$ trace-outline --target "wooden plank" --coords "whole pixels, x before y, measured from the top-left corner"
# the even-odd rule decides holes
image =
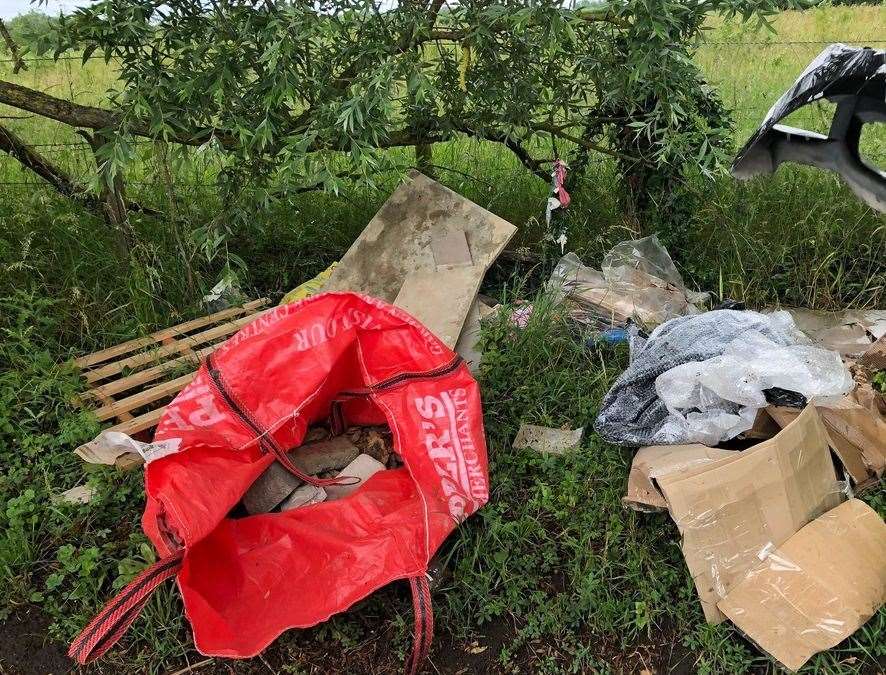
[[[101,422],[116,416],[128,415],[132,419],[131,411],[144,406],[152,402],[176,393],[186,386],[196,376],[196,371],[175,379],[162,383],[143,391],[101,407],[93,412]]]
[[[240,307],[229,308],[204,317],[197,318],[172,327],[155,332],[148,336],[134,339],[94,353],[76,359],[72,362],[78,367],[82,369],[157,343],[186,333],[251,311],[268,303],[267,297],[245,303]]]
[[[192,354],[186,354],[133,374],[98,386],[81,394],[80,399],[85,402],[92,398],[104,402],[104,396],[113,395],[156,380],[168,372],[176,369],[185,364],[192,363],[195,368],[199,366],[199,362],[218,348],[223,343],[216,343],[203,348]]]
[[[249,323],[263,312],[258,312],[189,336],[182,337],[175,344],[162,346],[148,352],[138,354],[100,367],[83,374],[88,382],[95,382],[116,374],[127,368],[137,368],[143,365],[161,360],[165,357],[177,353],[186,352],[195,346],[233,334],[243,326]]]
[[[142,431],[152,428],[156,426],[165,409],[166,405],[162,407],[143,414],[131,420],[118,424],[107,429],[109,431],[119,431],[131,436]]]

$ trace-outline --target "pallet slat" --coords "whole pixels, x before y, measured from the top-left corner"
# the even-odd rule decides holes
[[[268,298],[257,299],[241,306],[226,309],[207,316],[194,319],[172,327],[161,330],[144,337],[133,339],[115,346],[75,359],[73,364],[82,369],[107,361],[112,358],[126,354],[139,349],[177,337],[194,330],[249,312],[268,303]]]
[[[132,419],[131,411],[137,409],[162,398],[177,393],[187,385],[196,376],[196,371],[175,379],[160,384],[141,392],[96,409],[94,413],[101,422],[114,417],[128,415]]]
[[[119,431],[131,436],[142,431],[152,428],[156,425],[165,410],[165,406],[143,414],[132,419],[109,428],[108,431]]]
[[[80,395],[82,400],[94,399],[103,400],[103,396],[113,395],[159,379],[164,374],[185,364],[192,363],[195,367],[199,366],[199,362],[218,348],[223,343],[216,343],[203,348],[191,354],[186,354],[130,375],[95,387]]]
[[[135,368],[156,361],[173,354],[184,352],[198,345],[233,334],[243,326],[254,320],[261,312],[255,313],[192,335],[181,338],[174,344],[159,347],[149,352],[139,354],[87,371],[83,374],[87,381],[91,383],[101,380],[116,374],[127,368]]]
[[[150,409],[180,391],[192,381],[202,360],[221,346],[228,337],[263,314],[265,310],[253,311],[269,303],[268,299],[264,298],[155,332],[149,336],[129,341],[83,357],[73,362],[81,368],[81,374],[91,386],[79,396],[80,403],[90,407],[100,422],[117,421],[108,430],[135,435],[155,427],[165,411],[166,405]],[[120,375],[126,368],[135,371],[125,376]],[[190,368],[189,372],[182,371],[175,377],[175,370]],[[131,392],[122,398],[114,398],[122,392]],[[172,373],[173,379],[167,379],[167,373]]]

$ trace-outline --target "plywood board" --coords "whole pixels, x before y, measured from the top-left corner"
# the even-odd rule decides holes
[[[411,314],[443,341],[449,348],[454,348],[464,325],[467,316],[474,304],[482,277],[482,271],[476,267],[456,267],[430,271],[416,271],[408,274],[399,293],[395,299],[394,304]]]
[[[376,214],[344,256],[324,287],[325,291],[357,291],[391,302],[395,300],[408,275],[413,272],[433,272],[436,266],[431,246],[432,238],[450,232],[465,232],[474,265],[484,272],[501,252],[516,230],[513,225],[418,172],[413,170]]]

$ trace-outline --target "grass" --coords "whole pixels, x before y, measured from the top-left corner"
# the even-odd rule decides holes
[[[212,158],[186,162],[174,173],[176,202],[196,283],[190,287],[169,223],[134,217],[141,242],[136,266],[121,265],[113,253],[114,242],[102,222],[37,186],[0,186],[0,484],[0,619],[10,633],[26,608],[39,605],[49,639],[64,645],[105,600],[154,557],[138,525],[144,501],[141,476],[85,466],[70,450],[94,436],[100,426],[70,403],[83,384],[65,364],[69,356],[100,348],[200,313],[199,298],[231,266],[249,295],[282,294],[339,257],[393,188],[395,176],[371,190],[306,196],[238,226],[222,248],[209,246],[205,225],[223,211],[214,192],[201,184],[213,175]],[[676,529],[665,516],[627,512],[620,506],[631,454],[588,434],[581,450],[559,459],[516,450],[509,445],[521,421],[574,427],[591,423],[602,394],[627,362],[624,349],[583,347],[583,337],[554,310],[539,310],[522,333],[501,316],[484,330],[486,359],[481,374],[493,489],[491,503],[457,532],[444,547],[451,572],[436,595],[438,629],[433,661],[442,672],[497,670],[507,672],[635,672],[647,667],[713,673],[775,670],[772,663],[728,626],[705,625],[680,552]],[[805,169],[782,169],[775,177],[738,185],[727,177],[695,182],[695,208],[687,214],[685,245],[672,251],[687,279],[696,287],[758,305],[779,303],[820,307],[886,307],[886,220],[863,205],[832,175]],[[287,632],[262,658],[230,664],[232,672],[387,672],[398,667],[409,648],[410,604],[403,585],[394,585],[314,630]],[[519,226],[518,242],[543,255],[535,267],[495,266],[484,289],[507,301],[531,297],[559,251],[539,241],[546,186],[522,170],[511,157],[484,143],[461,141],[434,148],[441,181]],[[707,45],[697,56],[726,101],[736,109],[737,143],[753,131],[769,106],[819,50],[821,45]],[[169,585],[157,594],[133,629],[96,672],[166,672],[203,660],[194,650],[176,591]],[[747,32],[730,22],[712,24],[709,42],[794,42],[867,37],[886,21],[886,7],[822,8],[778,17],[778,35]],[[614,243],[635,233],[614,202],[614,168],[604,160],[576,192],[568,214],[569,247],[592,264]],[[99,62],[63,62],[36,66],[16,81],[87,103],[97,103],[113,84],[113,72]],[[848,641],[811,661],[807,672],[839,673],[873,672],[886,656],[882,642],[886,613],[882,610]],[[145,148],[145,159],[128,179],[131,196],[168,210],[169,196]],[[9,124],[32,143],[67,143],[78,139],[64,126],[29,118]],[[97,498],[88,506],[52,504],[49,497],[84,481],[96,488]],[[74,175],[85,176],[92,160],[83,150],[43,148]],[[868,155],[886,165],[886,133],[876,132],[864,141]],[[0,157],[0,182],[31,181],[9,159]],[[828,112],[807,107],[799,124],[821,125]],[[882,490],[869,500],[886,513]],[[226,663],[199,672],[229,672]]]

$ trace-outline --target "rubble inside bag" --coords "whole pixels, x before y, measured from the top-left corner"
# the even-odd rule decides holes
[[[296,468],[309,475],[323,479],[341,476],[349,478],[344,484],[320,487],[307,484],[287,470],[281,463],[275,461],[258,477],[243,496],[242,504],[246,514],[252,515],[277,511],[283,511],[341,498],[352,492],[376,471],[400,467],[403,463],[394,451],[391,433],[389,427],[351,427],[340,436],[332,436],[326,427],[316,426],[309,430],[302,444],[287,453],[288,458]]]
[[[814,654],[835,646],[864,624],[886,601],[886,525],[875,511],[858,499],[850,499],[815,519],[771,551],[719,601],[718,607],[746,636],[790,670],[797,670]]]
[[[599,270],[584,265],[575,253],[566,253],[555,268],[546,287],[558,297],[567,301],[574,319],[598,328],[604,329],[623,325],[630,320],[646,328],[651,328],[677,316],[696,314],[701,310],[699,306],[708,300],[708,295],[687,290],[681,277],[668,254],[655,235],[640,239],[621,242],[607,253]]]
[[[697,465],[676,473],[657,477],[657,482],[667,502],[670,513],[682,536],[682,548],[708,623],[719,623],[725,618],[716,605],[767,554],[812,520],[840,503],[842,495],[829,450],[826,431],[814,407],[809,406],[788,426],[776,436],[735,455]]]
[[[695,316],[678,317],[659,326],[645,339],[631,339],[631,362],[602,400],[595,427],[606,441],[627,446],[663,445],[697,443],[713,446],[752,428],[759,409],[768,406],[767,390],[778,388],[797,393],[808,399],[815,397],[838,397],[851,391],[854,381],[838,354],[809,345],[809,340],[797,329],[788,313],[778,312],[766,315],[750,311],[714,310]]]

